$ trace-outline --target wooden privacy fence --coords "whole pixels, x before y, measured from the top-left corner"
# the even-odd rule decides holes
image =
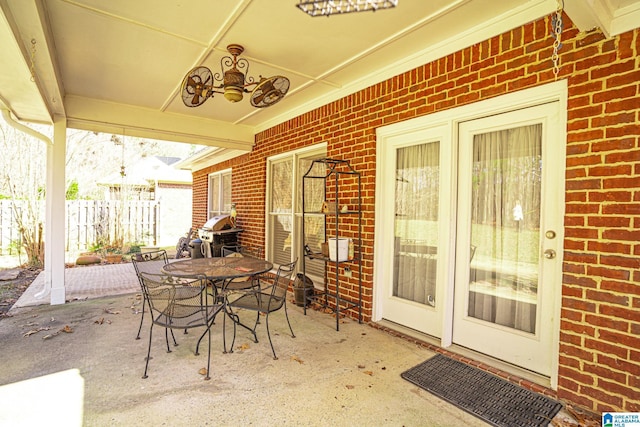
[[[125,243],[136,243],[148,245],[155,245],[157,241],[159,212],[160,206],[157,201],[80,200],[66,201],[65,250],[70,251],[86,250],[98,243],[105,245],[119,240]],[[12,208],[12,200],[0,200],[0,255],[15,255],[21,238]],[[23,212],[27,202],[17,201],[16,206],[18,212]],[[42,223],[44,221],[44,201],[38,207]]]

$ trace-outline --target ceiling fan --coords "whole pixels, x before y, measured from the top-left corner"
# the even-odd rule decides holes
[[[215,93],[221,93],[230,102],[242,101],[244,93],[251,93],[250,98],[251,105],[257,108],[269,107],[282,99],[288,91],[290,86],[289,79],[283,76],[274,76],[266,78],[260,76],[260,81],[256,82],[253,77],[247,77],[249,63],[246,59],[237,57],[245,50],[242,46],[237,44],[232,44],[226,47],[231,56],[224,56],[221,60],[221,73],[213,74],[210,69],[204,66],[198,66],[189,71],[182,81],[181,92],[183,103],[188,107],[196,107],[202,105],[208,98],[213,97]],[[248,89],[253,86],[252,91]]]

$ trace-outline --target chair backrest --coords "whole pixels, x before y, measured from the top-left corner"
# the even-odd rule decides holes
[[[236,256],[240,256],[243,248],[241,245],[225,245],[221,247],[221,256],[223,257]]]
[[[139,279],[140,273],[160,274],[162,267],[168,263],[168,258],[165,250],[158,250],[144,253],[137,253],[132,255],[131,260]]]
[[[263,252],[262,248],[249,246],[245,245],[238,245],[226,245],[222,246],[221,250],[221,254],[223,257],[232,256],[248,256],[256,258],[263,259]]]
[[[287,264],[283,264],[279,266],[277,272],[271,292],[272,298],[276,298],[283,304],[286,300],[286,295],[289,287],[291,283],[291,279],[293,275],[297,261],[297,259],[292,262]]]
[[[187,328],[199,326],[207,326],[209,315],[215,304],[208,298],[207,289],[207,282],[205,277],[191,278],[180,278],[165,274],[152,274],[141,272],[140,277],[143,291],[153,313],[154,323],[173,328]]]

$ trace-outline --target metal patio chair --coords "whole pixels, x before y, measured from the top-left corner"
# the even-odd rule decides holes
[[[254,247],[243,245],[225,245],[221,247],[221,254],[223,257],[246,256],[263,259],[263,252],[262,248]],[[258,276],[250,276],[248,277],[238,278],[224,284],[225,291],[231,292],[241,290],[258,286]],[[221,291],[223,286],[222,282],[215,283],[217,291]]]
[[[285,315],[291,334],[292,338],[295,338],[288,316],[286,304],[287,293],[297,260],[291,263],[281,265],[278,269],[275,278],[271,279],[265,279],[260,281],[260,287],[241,291],[242,295],[236,299],[226,303],[230,309],[229,311],[235,322],[240,324],[238,313],[233,309],[242,309],[256,312],[256,321],[253,328],[248,328],[253,334],[255,343],[259,342],[256,333],[256,329],[260,319],[260,313],[264,313],[267,332],[274,359],[278,359],[271,338],[269,326],[269,318],[271,313],[284,308]],[[235,342],[236,329],[234,324],[234,338],[231,347],[232,349]]]
[[[239,254],[243,256],[251,256],[251,257],[263,259],[264,253],[263,248],[259,247],[255,247],[246,245],[235,244],[233,245],[225,245],[221,247],[221,256],[225,257],[228,256],[238,256],[235,254]]]
[[[191,278],[180,278],[165,274],[160,275],[141,273],[142,287],[147,299],[152,319],[149,335],[149,344],[144,373],[142,378],[146,378],[149,364],[153,329],[154,325],[165,327],[165,336],[167,344],[167,352],[171,352],[168,342],[167,331],[171,329],[188,329],[198,327],[204,327],[208,336],[208,351],[207,370],[205,380],[210,380],[211,330],[216,316],[223,308],[223,304],[219,302],[208,293],[207,281],[205,277]],[[198,346],[194,353],[198,355]]]
[[[158,250],[144,253],[136,253],[131,256],[131,260],[140,284],[143,298],[142,313],[141,319],[136,339],[140,340],[140,335],[145,313],[145,306],[149,306],[143,289],[142,288],[142,280],[139,273],[161,274],[162,270],[162,267],[168,263],[168,258],[165,250]]]

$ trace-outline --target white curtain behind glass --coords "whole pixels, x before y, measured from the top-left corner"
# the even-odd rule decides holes
[[[277,264],[283,264],[291,262],[291,257],[293,233],[292,189],[293,163],[289,158],[288,160],[272,163],[271,172],[271,205],[270,209],[271,247],[270,255],[271,261]]]
[[[395,236],[394,279],[393,294],[398,297],[423,304],[435,305],[436,272],[438,239],[437,235],[439,180],[439,141],[397,149],[397,156],[395,194]]]
[[[223,190],[222,188],[223,203],[222,212],[230,212],[232,203],[232,177],[231,173],[227,173],[222,175],[222,184]]]
[[[538,124],[476,135],[473,143],[472,232],[471,241],[476,250],[471,265],[471,291],[469,295],[469,316],[528,332],[535,332],[539,237],[542,156],[541,151],[542,125]]]
[[[209,180],[209,218],[217,215],[220,211],[220,184],[219,186],[220,175],[216,174],[217,175],[210,175]]]

